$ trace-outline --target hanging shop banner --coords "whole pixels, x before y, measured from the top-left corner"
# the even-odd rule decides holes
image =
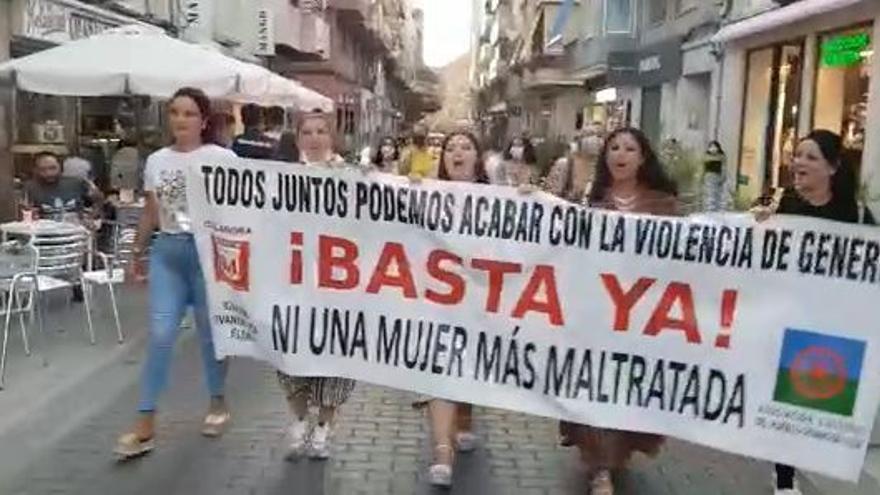
[[[257,24],[257,41],[255,49],[255,54],[265,56],[270,56],[275,55],[274,13],[273,7],[264,1],[256,10]]]
[[[641,49],[637,51],[625,52],[610,52],[609,57],[609,82],[616,86],[630,86],[643,87],[660,85],[675,80],[682,75],[682,40],[676,37]]]
[[[521,196],[515,189],[446,182],[411,183],[405,178],[342,168],[329,169],[234,159],[193,165],[188,178],[188,201],[208,288],[217,351],[220,356],[247,356],[266,361],[286,373],[303,376],[341,376],[453,400],[604,427],[659,433],[730,452],[783,463],[849,480],[858,479],[880,395],[880,336],[875,309],[880,291],[880,235],[868,228],[794,217],[778,217],[757,225],[749,215],[673,218],[624,214],[577,207],[541,193]]]
[[[62,2],[55,0],[26,0],[22,14],[21,30],[19,34],[28,38],[56,43],[63,43],[88,37],[124,23],[137,23],[135,19],[125,17],[102,9],[77,2]]]

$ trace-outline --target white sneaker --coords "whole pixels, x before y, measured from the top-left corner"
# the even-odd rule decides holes
[[[477,436],[471,432],[461,432],[456,435],[456,447],[459,452],[471,452],[475,450],[477,446]]]
[[[330,456],[330,449],[332,430],[328,423],[323,426],[319,425],[314,428],[311,438],[311,442],[310,457],[314,459],[328,459]]]
[[[428,480],[430,485],[440,487],[451,487],[452,483],[453,471],[452,466],[443,464],[436,464],[431,466],[430,467],[428,473]]]
[[[287,457],[289,460],[297,458],[301,456],[305,453],[307,446],[307,440],[309,428],[308,420],[293,419],[287,430],[289,445]]]

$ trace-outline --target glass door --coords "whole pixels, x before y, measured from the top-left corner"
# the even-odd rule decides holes
[[[790,183],[789,170],[796,143],[803,62],[803,43],[786,43],[752,51],[748,54],[745,98],[740,149],[739,174],[738,181],[749,197],[756,199],[776,187],[784,187]]]

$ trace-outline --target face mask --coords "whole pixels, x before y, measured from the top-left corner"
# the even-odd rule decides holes
[[[519,161],[523,159],[524,153],[524,148],[522,147],[512,147],[510,150],[511,157],[515,160]]]

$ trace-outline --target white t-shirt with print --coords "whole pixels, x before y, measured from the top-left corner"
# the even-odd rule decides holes
[[[144,174],[144,191],[153,192],[157,197],[159,209],[159,227],[162,232],[169,233],[184,233],[191,232],[192,227],[187,205],[186,179],[188,167],[220,159],[234,158],[235,154],[230,150],[212,144],[208,144],[189,152],[180,152],[168,147],[156,151],[147,158]]]

